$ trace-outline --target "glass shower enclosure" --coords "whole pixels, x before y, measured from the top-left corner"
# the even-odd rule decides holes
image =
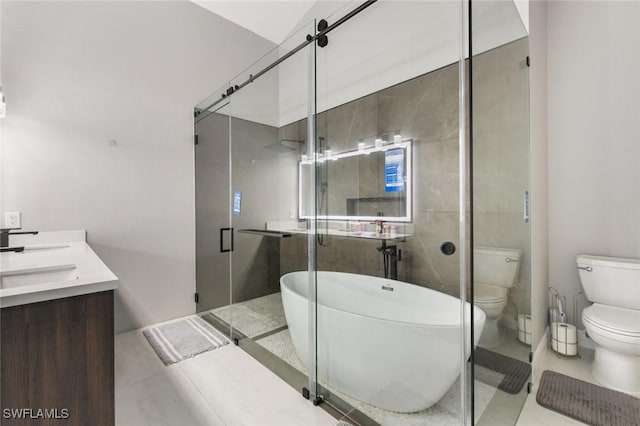
[[[532,350],[530,221],[538,219],[529,216],[529,57],[527,32],[513,2],[483,1],[471,3],[471,55],[469,75],[471,79],[470,128],[472,155],[470,176],[472,188],[472,272],[473,280],[472,295],[475,305],[487,312],[487,321],[474,356],[473,370],[477,383],[473,406],[478,425],[514,425],[527,396],[531,372]],[[493,393],[490,401],[484,401],[481,388]]]
[[[469,115],[468,2],[379,2],[350,2],[322,18],[302,25],[286,40],[194,109],[196,233],[196,311],[235,343],[317,405],[353,425],[452,424],[486,422],[499,387],[468,360],[474,356],[487,319],[484,310],[473,304],[474,281],[470,272],[475,249],[471,224],[476,212],[471,203],[471,172],[482,165],[471,161]],[[474,190],[483,184],[473,181]]]
[[[300,43],[309,33],[314,34],[315,22],[300,27],[296,33],[195,108],[195,141],[196,263],[196,308],[202,317],[227,334],[234,342],[257,356],[267,350],[254,343],[287,328],[280,298],[281,241],[297,232],[300,224],[297,219],[298,167],[301,153],[314,150],[306,146],[307,137],[298,137],[298,127],[306,127],[310,115],[309,87],[312,74],[312,45],[300,47]],[[295,117],[298,124],[294,131],[283,126],[283,117]]]

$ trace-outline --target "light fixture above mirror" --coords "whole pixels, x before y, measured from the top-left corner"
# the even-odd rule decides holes
[[[298,176],[298,191],[299,219],[306,219],[313,216],[321,219],[338,220],[412,222],[412,174],[411,139],[402,140],[401,136],[397,135],[392,142],[377,137],[368,144],[364,141],[358,142],[357,149],[341,152],[325,149],[323,152],[300,156]],[[307,210],[311,206],[308,191],[310,180],[317,181],[315,207],[317,215],[310,214]]]

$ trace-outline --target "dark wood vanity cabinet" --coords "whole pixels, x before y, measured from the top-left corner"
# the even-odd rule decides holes
[[[1,308],[0,329],[0,424],[5,425],[115,425],[114,397],[114,331],[113,290],[5,308]],[[17,419],[16,415],[22,415],[23,419]]]

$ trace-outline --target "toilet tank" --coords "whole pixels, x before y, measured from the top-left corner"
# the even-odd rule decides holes
[[[585,255],[578,255],[576,259],[579,276],[587,299],[591,302],[632,309],[640,309],[640,259],[619,258]]]
[[[474,282],[509,288],[518,280],[522,251],[519,249],[484,247],[478,247],[474,249]]]

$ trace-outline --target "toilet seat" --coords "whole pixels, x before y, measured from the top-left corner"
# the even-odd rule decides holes
[[[479,283],[474,283],[474,303],[497,303],[502,302],[507,300],[508,294],[508,288],[490,285]]]
[[[636,344],[640,344],[640,311],[595,303],[589,307],[584,308],[582,318],[584,323],[596,329],[601,333],[606,334],[612,339],[622,342]]]

